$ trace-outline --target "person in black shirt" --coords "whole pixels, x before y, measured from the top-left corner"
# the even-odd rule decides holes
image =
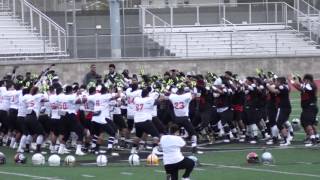
[[[84,77],[83,83],[84,85],[88,85],[91,81],[92,82],[96,83],[97,79],[97,77],[101,76],[98,74],[97,75],[96,69],[96,65],[94,64],[93,63],[90,67],[90,72],[86,74],[85,79]]]
[[[311,141],[311,142],[306,143],[306,146],[311,146],[316,143],[316,138],[317,134],[316,129],[316,119],[318,111],[317,100],[317,87],[315,83],[311,74],[305,74],[302,82],[291,80],[291,82],[295,88],[301,92],[301,103],[302,111],[300,119],[301,120],[301,124],[305,130]]]
[[[249,140],[250,144],[256,144],[258,139],[258,133],[259,129],[258,129],[257,125],[259,122],[259,113],[258,109],[259,95],[258,96],[259,92],[257,85],[254,81],[255,77],[248,77],[246,78],[245,89],[245,95],[246,93],[245,99],[244,110],[243,119],[245,123],[247,126],[247,135],[246,139]]]
[[[232,95],[232,100],[233,118],[234,124],[237,124],[242,133],[243,134],[240,137],[242,142],[244,140],[246,132],[246,128],[242,119],[243,113],[244,108],[243,108],[245,100],[245,95],[244,88],[239,81],[235,81],[236,88],[233,97]]]
[[[230,127],[234,127],[232,124],[233,116],[233,112],[231,106],[231,98],[233,94],[233,91],[230,85],[227,84],[225,80],[223,84],[223,78],[218,78],[214,83],[213,89],[215,98],[214,101],[215,106],[216,106],[218,118],[221,120],[221,124],[223,128],[225,134],[224,135],[224,142],[229,143],[230,141],[230,134],[229,136],[230,131]]]
[[[276,94],[269,91],[268,90],[267,97],[267,116],[268,120],[267,122],[267,126],[270,132],[269,133],[273,136],[271,137],[273,138],[266,142],[266,144],[270,145],[274,144],[278,142],[278,133],[279,135],[278,129],[276,125],[277,108],[276,103]],[[269,82],[269,85],[275,88],[275,80],[273,80]]]
[[[267,85],[266,85],[270,92],[276,94],[276,104],[277,110],[276,123],[279,130],[280,131],[284,141],[279,145],[281,146],[287,146],[291,144],[289,137],[288,139],[289,134],[288,130],[285,124],[287,122],[291,112],[291,107],[290,98],[289,96],[290,90],[289,86],[285,77],[278,77],[275,83],[275,87],[270,85],[268,82]]]

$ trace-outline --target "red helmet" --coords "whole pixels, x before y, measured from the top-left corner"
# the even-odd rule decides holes
[[[21,153],[17,153],[14,157],[14,160],[16,164],[25,164],[27,161],[27,157],[25,155]]]
[[[259,163],[260,162],[258,154],[254,152],[250,152],[247,156],[246,158],[248,163],[253,164]]]

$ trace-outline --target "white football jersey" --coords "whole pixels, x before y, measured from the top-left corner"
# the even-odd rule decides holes
[[[19,103],[19,98],[22,94],[22,90],[13,90],[11,91],[7,91],[9,92],[10,100],[10,108],[14,109],[18,109]]]
[[[62,117],[59,114],[59,104],[60,106],[58,99],[59,101],[58,96],[59,95],[53,94],[49,96],[49,102],[51,113],[51,118],[54,119],[59,119]]]
[[[51,110],[50,105],[51,104],[47,101],[43,102],[41,102],[40,105],[40,115],[49,115]],[[45,94],[44,92],[43,97],[48,100],[49,98],[49,96],[46,92]]]
[[[101,95],[101,102],[103,109],[105,118],[111,119],[110,109],[109,105],[111,100],[112,100],[113,97],[112,94],[105,94]]]
[[[148,120],[152,120],[152,112],[154,107],[155,99],[151,97],[147,97],[143,98],[140,97],[136,97],[134,100],[135,108],[136,106],[134,117],[134,122],[136,123],[143,122]]]
[[[8,111],[10,107],[10,96],[6,88],[4,87],[0,87],[0,110]]]
[[[139,89],[137,90],[132,92],[132,90],[133,89],[129,88],[126,90],[127,104],[127,115],[128,119],[133,119],[135,111],[135,107],[136,108],[134,103],[134,99],[137,97],[141,97],[141,92],[143,91]]]
[[[44,100],[45,100],[45,98],[43,94],[39,94],[33,95],[28,94],[25,98],[26,98],[27,110],[27,114],[32,114],[30,113],[35,112],[37,116],[38,118],[40,113],[41,101]]]
[[[18,112],[17,117],[26,117],[27,110],[26,97],[28,96],[24,95],[24,96],[22,95],[20,96],[19,97],[19,101]]]
[[[169,99],[172,103],[174,108],[174,112],[176,117],[182,117],[189,116],[189,105],[192,99],[192,97],[191,93],[187,93],[179,95],[177,94],[171,94],[169,97]]]
[[[93,105],[92,113],[93,111],[92,121],[101,124],[106,124],[106,122],[104,112],[106,111],[103,111],[104,108],[102,104],[102,100],[101,95],[100,93],[97,93],[93,95],[89,95],[87,98],[88,103]]]
[[[64,96],[60,96],[59,100],[60,106],[60,111],[70,114],[76,114],[77,108],[76,102],[79,98],[78,99],[77,95],[73,94],[67,95],[65,94]]]

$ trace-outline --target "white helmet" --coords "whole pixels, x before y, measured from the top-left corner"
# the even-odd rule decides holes
[[[262,163],[266,164],[270,164],[273,163],[273,157],[271,153],[269,152],[264,152],[261,157]]]
[[[38,153],[37,153],[33,155],[32,158],[32,164],[35,165],[44,165],[45,163],[45,158],[42,154]]]
[[[74,156],[70,155],[69,155],[67,156],[66,156],[64,160],[65,164],[65,165],[70,166],[74,166],[76,161],[76,158]]]
[[[58,155],[54,154],[50,156],[48,160],[49,167],[50,166],[60,166],[60,163],[61,159]]]
[[[296,118],[294,118],[291,122],[292,127],[294,131],[299,131],[301,127],[300,119]]]
[[[128,160],[130,165],[133,166],[139,166],[140,164],[140,159],[138,155],[136,154],[132,154],[130,155]]]
[[[103,155],[99,155],[99,157],[98,155],[96,160],[97,166],[101,167],[106,166],[107,166],[107,156]]]

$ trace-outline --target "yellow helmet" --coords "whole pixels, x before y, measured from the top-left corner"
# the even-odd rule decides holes
[[[158,166],[159,164],[159,160],[158,156],[154,154],[150,154],[147,158],[147,165],[150,166]]]

